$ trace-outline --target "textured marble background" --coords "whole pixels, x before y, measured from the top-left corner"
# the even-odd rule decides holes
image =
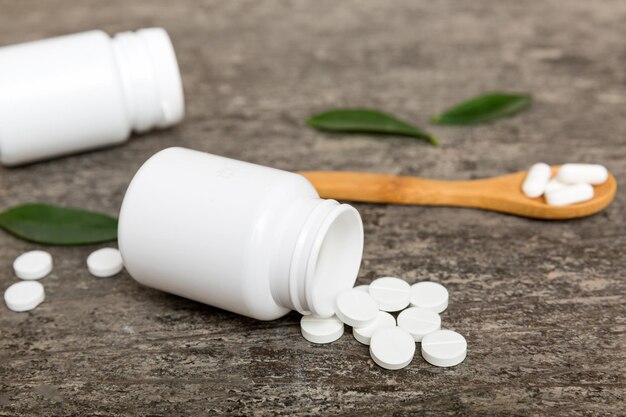
[[[520,170],[539,160],[551,163],[574,161],[605,163],[623,184],[626,177],[626,4],[621,0],[331,1],[140,1],[0,0],[0,45],[98,28],[113,32],[161,25],[169,31],[177,52],[186,90],[187,118],[179,127],[134,138],[124,146],[15,169],[0,169],[0,206],[36,201],[81,207],[116,214],[133,173],[147,157],[166,146],[178,145],[285,169],[350,169],[450,179],[480,178]],[[368,351],[348,334],[330,346],[314,346],[300,337],[297,313],[274,322],[259,322],[142,287],[125,274],[111,279],[94,279],[83,265],[93,247],[50,248],[57,266],[44,281],[47,301],[31,313],[16,314],[0,306],[0,415],[391,415],[624,415],[626,363],[625,320],[626,223],[624,193],[619,189],[617,199],[605,212],[587,219],[562,222],[537,221],[466,209],[358,205],[366,227],[366,246],[359,284],[383,275],[398,275],[409,281],[432,280],[446,284],[452,297],[442,323],[466,335],[470,349],[465,363],[449,370],[431,367],[418,356],[407,369],[390,373],[372,363]],[[408,139],[330,136],[307,129],[302,122],[313,112],[336,106],[364,106],[385,109],[427,127],[429,116],[462,99],[489,90],[532,91],[537,101],[528,113],[496,124],[469,128],[429,127],[443,142],[439,149]],[[19,253],[38,247],[0,232],[0,288],[15,282],[10,263]]]

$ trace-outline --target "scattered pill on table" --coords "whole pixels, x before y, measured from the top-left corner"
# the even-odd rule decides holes
[[[581,183],[579,184],[571,185],[564,188],[548,192],[545,196],[547,204],[554,206],[561,206],[579,203],[590,200],[594,197],[594,190],[592,185],[585,183]]]
[[[353,335],[356,340],[365,345],[369,345],[371,340],[372,335],[379,329],[383,328],[392,327],[396,327],[396,319],[392,315],[387,312],[383,311],[379,311],[377,316],[373,322],[369,325],[365,327],[353,328]]]
[[[413,358],[416,348],[414,339],[408,332],[398,327],[380,328],[372,335],[370,343],[370,354],[375,363],[386,369],[395,370],[403,368],[410,364]]]
[[[550,166],[542,162],[535,164],[529,169],[522,186],[522,190],[527,197],[532,198],[540,197],[544,193],[551,176],[551,170]]]
[[[53,257],[47,252],[39,250],[34,250],[22,254],[15,259],[13,263],[13,266],[16,276],[25,280],[34,280],[43,278],[51,272],[53,268]]]
[[[399,278],[393,277],[383,277],[374,280],[369,286],[369,293],[374,300],[378,302],[380,310],[391,312],[399,311],[407,307],[410,303],[411,291],[410,285],[405,281]]]
[[[369,292],[369,285],[359,285],[353,288],[353,289],[366,292]]]
[[[404,310],[398,315],[397,321],[397,325],[411,334],[416,342],[421,342],[424,336],[440,329],[441,325],[441,319],[439,314],[427,309],[416,307],[411,307]]]
[[[444,286],[436,282],[424,281],[415,284],[411,286],[411,297],[410,302],[412,306],[427,309],[437,313],[444,312],[448,305],[448,292]]]
[[[335,316],[324,318],[311,315],[306,315],[302,317],[300,324],[303,337],[307,340],[313,343],[322,344],[333,342],[340,338],[344,332],[344,323]]]
[[[598,164],[583,164],[567,163],[560,167],[556,176],[559,181],[566,184],[575,184],[584,183],[594,185],[599,185],[605,182],[608,178],[608,171],[606,167]]]
[[[95,251],[90,254],[87,259],[87,264],[89,272],[96,277],[109,277],[118,274],[123,268],[123,261],[119,250],[112,248],[103,248]]]
[[[467,343],[464,337],[458,333],[450,330],[439,330],[424,336],[421,342],[422,355],[426,361],[433,365],[441,367],[449,367],[457,365],[465,359],[467,351]]]
[[[372,323],[378,314],[379,308],[378,303],[367,293],[353,288],[342,292],[337,296],[336,303],[336,313],[337,317],[346,324],[355,327],[364,327]]]
[[[5,303],[10,310],[17,312],[25,312],[33,309],[43,302],[45,298],[45,293],[43,285],[36,281],[21,281],[11,285],[5,292],[4,295]]]

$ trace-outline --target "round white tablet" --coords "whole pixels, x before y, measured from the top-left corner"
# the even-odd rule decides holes
[[[346,324],[355,327],[364,327],[372,323],[378,314],[379,308],[378,303],[367,293],[353,288],[344,291],[339,294],[336,299],[336,313],[337,317]]]
[[[406,367],[412,360],[416,349],[413,337],[406,331],[398,327],[391,327],[389,328],[383,328],[378,330],[372,335],[370,345],[370,354],[375,363],[386,369],[394,370]]]
[[[91,253],[87,259],[87,264],[89,272],[96,277],[109,277],[118,274],[123,268],[123,261],[119,250],[112,248],[102,248]]]
[[[393,277],[384,277],[374,280],[369,287],[369,293],[379,304],[380,310],[391,312],[399,311],[407,307],[410,303],[411,291],[410,285],[405,281],[399,278]]]
[[[374,321],[369,325],[365,327],[353,328],[353,335],[356,340],[366,345],[369,345],[371,340],[371,336],[379,329],[383,328],[394,327],[396,326],[396,321],[394,317],[390,314],[383,311],[379,311]]]
[[[465,359],[467,350],[467,343],[464,337],[458,333],[450,330],[439,330],[425,336],[421,343],[422,355],[426,361],[433,365],[441,367],[449,367],[454,366],[460,363]]]
[[[340,338],[344,332],[344,323],[335,316],[327,318],[323,318],[311,315],[306,315],[302,317],[300,324],[301,326],[301,333],[305,339],[313,343],[323,344],[332,342]]]
[[[357,285],[359,286],[355,286],[354,289],[357,290],[367,292],[369,292],[369,285]]]
[[[411,299],[410,301],[412,306],[423,308],[431,310],[437,313],[443,312],[448,307],[448,292],[445,287],[438,283],[434,282],[425,281],[412,285],[411,290]]]
[[[31,310],[38,306],[45,298],[44,286],[40,283],[35,281],[21,281],[12,285],[5,291],[4,295],[5,303],[10,310],[17,312],[23,312]]]
[[[51,255],[47,252],[39,250],[34,250],[22,254],[15,259],[13,263],[13,266],[16,276],[22,279],[29,280],[34,280],[42,278],[49,274],[52,270],[53,266],[53,260]]]
[[[424,336],[440,329],[441,323],[440,315],[430,310],[418,307],[411,307],[402,311],[397,317],[398,326],[411,334],[416,342],[421,342]]]

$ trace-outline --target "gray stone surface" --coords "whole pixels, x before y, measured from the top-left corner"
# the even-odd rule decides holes
[[[513,0],[437,1],[139,1],[0,0],[0,44],[7,44],[95,28],[111,32],[155,25],[166,27],[173,39],[183,73],[188,113],[184,124],[173,129],[137,137],[124,146],[0,172],[1,207],[33,201],[81,207],[116,214],[131,176],[147,157],[166,146],[179,145],[285,169],[348,169],[458,179],[490,176],[520,170],[541,159],[550,163],[577,161],[605,163],[622,182],[626,177],[626,2],[620,0],[524,1]],[[366,283],[381,275],[399,275],[411,282],[434,280],[446,284],[452,297],[442,323],[466,335],[470,349],[465,363],[449,370],[431,367],[418,356],[407,369],[393,372],[376,367],[366,349],[348,334],[330,346],[314,346],[300,337],[297,313],[274,322],[259,322],[139,286],[125,273],[113,279],[95,279],[88,274],[84,259],[96,247],[50,248],[57,266],[44,281],[48,300],[33,312],[17,314],[0,307],[0,415],[416,415],[619,415],[624,413],[626,221],[624,217],[625,194],[619,190],[616,201],[602,214],[576,221],[543,222],[472,210],[357,204],[366,224],[365,256],[358,283]],[[409,139],[330,136],[303,127],[303,120],[313,112],[335,106],[363,106],[381,108],[427,126],[429,116],[464,98],[489,90],[532,91],[537,103],[524,115],[487,126],[467,128],[428,127],[442,139],[440,149]],[[15,281],[10,264],[20,252],[38,247],[0,233],[0,286],[4,289]]]

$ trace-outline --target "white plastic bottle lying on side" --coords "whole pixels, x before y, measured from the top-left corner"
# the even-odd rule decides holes
[[[173,48],[167,33],[159,27],[117,34],[112,38],[102,31],[92,31],[4,47],[0,48],[0,163],[11,166],[120,143],[128,139],[132,131],[145,132],[151,129],[169,127],[182,120],[184,113],[183,90],[179,71]]]
[[[118,239],[125,266],[132,277],[142,284],[244,315],[263,320],[277,319],[291,310],[328,317],[335,313],[335,299],[338,293],[353,287],[360,265],[363,247],[363,226],[358,212],[351,206],[320,198],[312,185],[301,175],[181,148],[169,148],[154,155],[138,171],[128,188],[120,211]]]

